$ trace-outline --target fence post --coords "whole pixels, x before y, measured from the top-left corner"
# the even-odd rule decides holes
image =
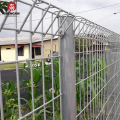
[[[74,39],[73,28],[73,24],[72,24],[64,35],[65,36],[61,37],[60,42],[60,46],[61,62],[61,85],[62,99],[61,97],[62,103],[62,120],[76,120],[76,89],[75,82],[76,84],[75,69],[75,63],[74,46]],[[62,29],[66,29],[69,25],[73,19],[72,17],[68,17],[62,26]],[[61,17],[60,20],[61,21],[60,24],[65,18],[66,17]]]

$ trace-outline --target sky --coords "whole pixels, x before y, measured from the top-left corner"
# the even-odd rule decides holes
[[[120,1],[118,0],[47,0],[47,2],[49,2],[54,5],[58,7],[63,9],[76,15],[76,16],[80,16],[85,18],[98,24],[119,34],[120,34],[120,12],[120,4],[117,3],[119,3]],[[17,8],[20,13],[20,14],[18,17],[18,22],[23,22],[24,19],[27,14],[30,7],[26,5],[21,4],[23,3],[18,3]],[[14,32],[2,30],[2,31],[0,34],[0,38],[10,37],[14,37],[15,36]],[[4,27],[13,28],[16,26],[12,23],[14,23],[15,19],[14,17],[9,17],[6,22]],[[32,18],[33,20],[40,19],[41,13],[41,12],[35,9],[34,10],[32,16]],[[93,9],[100,8],[106,6],[112,5],[114,4],[118,4],[118,5],[113,6],[102,9],[95,10],[87,12],[79,13],[79,12],[85,11]],[[50,20],[45,20],[44,25],[44,27],[46,30],[49,25]],[[33,21],[32,27],[33,31],[36,25],[37,25],[38,21]],[[18,36],[27,36],[30,34],[21,32]],[[30,30],[29,29],[29,22],[25,24],[24,29]],[[0,25],[5,17],[2,15],[0,15]],[[26,0],[26,2],[32,3],[32,0]],[[18,28],[19,30],[19,26],[20,28],[21,23],[18,23]],[[43,5],[39,5],[44,8],[47,6]],[[117,12],[119,13],[117,14],[113,14]],[[45,16],[48,17],[50,17],[50,15]],[[78,13],[79,14],[76,14],[74,13]],[[57,24],[56,22],[55,27]],[[6,0],[9,1],[11,0]],[[39,28],[38,31],[40,28],[39,26]]]

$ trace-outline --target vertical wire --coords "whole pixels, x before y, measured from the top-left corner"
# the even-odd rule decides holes
[[[92,44],[91,40],[91,38],[89,44],[91,48],[90,50],[89,59],[89,76],[91,76],[91,51],[92,49],[91,42]],[[90,79],[90,102],[91,100],[91,77]],[[91,107],[91,102],[90,105],[90,120],[92,116],[92,113],[91,110],[92,112]]]
[[[120,41],[118,44],[118,50],[119,56],[120,54]],[[120,101],[118,99],[119,106],[118,111],[120,107]],[[120,89],[120,87],[118,87],[118,92]],[[120,40],[120,37],[117,39]],[[118,64],[120,65],[120,61]],[[119,83],[119,79],[118,77],[118,81]],[[120,56],[119,57],[120,60]],[[118,69],[119,69],[119,68],[118,67]],[[120,75],[119,74],[119,76],[120,76]],[[119,97],[119,99],[120,99],[120,98]],[[116,118],[117,118],[117,117],[116,116]]]
[[[93,51],[94,53],[93,44],[93,38],[92,41],[92,69],[91,70],[93,75],[94,70],[93,72]],[[94,99],[93,101],[93,118],[92,116],[93,120],[94,120]],[[94,87],[94,83],[92,78],[92,83],[93,85],[92,86]],[[92,99],[94,96],[94,92],[92,95]],[[91,92],[92,92],[92,91],[91,90]]]
[[[118,53],[120,52],[118,51],[119,44],[117,44],[117,60],[119,60],[119,54]],[[116,108],[115,109],[117,109],[117,106],[119,104],[119,99],[117,99],[118,102],[116,103]],[[119,80],[118,80],[118,75],[117,75],[117,80],[116,80],[118,85]],[[118,65],[117,65],[117,70],[116,70],[116,73],[119,69]],[[119,93],[118,89],[117,89],[117,93]],[[118,87],[119,88],[119,87]],[[118,103],[118,104],[117,104]]]
[[[96,72],[96,38],[93,37],[96,37],[96,34],[97,33],[96,30],[92,33],[95,33],[95,34],[93,34],[92,43],[92,48],[93,48],[92,52],[93,50],[92,55],[92,74]],[[95,99],[93,101],[93,120],[94,120],[94,117],[96,113],[95,109],[96,111],[96,96]],[[93,81],[92,79],[93,85],[93,87],[95,91],[95,95],[96,93],[96,73],[94,77],[93,75]],[[94,69],[94,65],[95,63],[95,67]],[[93,92],[93,96],[94,98],[94,94]],[[94,47],[93,45],[94,42]],[[94,39],[95,39],[95,40],[94,41]],[[94,60],[94,61],[93,62],[93,60]]]
[[[106,67],[105,54],[106,52],[105,47],[107,46],[103,46],[103,61],[105,62],[105,66],[103,67]],[[104,96],[103,94],[104,98],[103,96],[103,105],[104,105],[106,97],[105,93],[106,89],[106,87],[104,87],[103,92]],[[103,86],[107,85],[106,84],[106,79],[105,75],[106,77],[105,73],[105,69],[103,69],[104,76],[103,81],[104,79]],[[105,120],[105,112],[106,112],[104,107],[103,120]]]
[[[97,72],[96,69],[96,40],[95,42],[95,52],[94,50],[95,54],[94,52],[95,56],[95,73]],[[95,96],[96,96],[96,85],[97,81],[96,78],[96,73],[95,75]],[[95,117],[97,113],[96,112],[96,100],[97,102],[96,97],[95,98]]]
[[[85,53],[84,48],[84,41],[85,39],[83,35],[83,79],[85,79],[85,75],[84,72],[85,72],[84,65],[85,67],[84,60],[84,51]],[[84,109],[83,107],[84,111],[84,119],[85,117],[85,81],[83,81],[83,88],[84,94],[83,92],[84,98],[84,104],[83,102]],[[83,34],[84,32],[84,26],[83,28]]]
[[[79,78],[81,81],[81,77],[80,66],[81,68],[80,63],[80,52],[81,54],[80,49],[80,38],[78,38],[79,42]],[[81,105],[82,107],[81,100],[81,84],[79,84],[79,88],[80,96],[80,113],[81,111]],[[80,24],[79,26],[79,32],[80,30]],[[80,120],[81,120],[81,113],[80,115]]]
[[[90,55],[90,59],[92,60],[90,61],[90,73],[91,73],[91,76],[93,74],[94,71],[93,71],[93,52],[94,50],[93,50],[93,42],[94,42],[94,32],[95,32],[95,30],[93,32],[91,37],[92,37],[91,42],[92,45],[91,45],[92,48],[91,48],[91,55]],[[93,98],[94,94],[92,93],[92,89],[91,89],[94,84],[93,82],[93,78],[94,76],[92,78],[90,78],[90,93],[91,93],[91,100]],[[91,102],[92,105],[92,102],[93,102],[93,106],[90,106],[93,107],[91,108],[92,109],[92,113],[91,114],[92,115],[92,118],[90,118],[94,120],[94,100]],[[92,85],[93,84],[93,85]],[[92,108],[93,108],[93,109]]]
[[[93,70],[93,53],[94,49],[93,49],[94,35],[94,31],[93,31],[91,43],[92,43],[92,44],[91,48],[92,46],[91,53],[91,64],[90,62],[91,66],[91,71],[90,69],[91,73],[92,76],[94,71]],[[93,80],[94,76],[93,75],[90,79],[91,85],[90,84],[91,90],[90,89],[91,95],[91,99],[92,99],[94,95],[92,91],[93,88],[92,88],[94,85]],[[94,100],[90,103],[93,105],[92,108],[92,113],[91,116],[92,114],[92,119],[94,120]]]
[[[99,92],[100,90],[100,84],[101,86],[100,77],[100,42],[101,42],[99,37],[98,35],[99,45]],[[99,94],[99,110],[101,110],[101,103],[100,105],[101,102],[100,101],[101,97],[100,99],[101,91]],[[99,118],[100,120],[100,115]]]
[[[91,52],[91,46],[92,48],[91,44],[91,40],[92,34],[90,33],[92,29],[93,28],[91,28],[88,34],[88,48],[89,46],[88,55],[87,61],[88,65],[88,67],[87,71],[88,69],[87,74],[88,78],[91,74],[90,75],[91,71],[91,64],[90,66],[91,62],[91,56],[90,58]],[[88,119],[90,117],[91,120],[91,102],[90,104],[90,110],[89,107],[87,108],[89,109],[88,112]],[[90,88],[90,92],[91,90],[91,81],[90,83],[91,79],[92,78],[89,78],[89,82],[90,86],[89,85]],[[91,92],[89,93],[90,97],[90,102],[91,100]],[[87,79],[87,81],[88,81],[88,80]],[[88,103],[87,102],[87,104],[88,104]]]
[[[103,107],[103,100],[104,100],[104,88],[103,88],[104,87],[104,67],[105,67],[105,65],[103,67],[101,66],[101,69],[103,69],[101,72],[101,76],[102,76],[101,83],[102,83],[102,87],[101,88],[103,88],[103,90],[102,90],[102,95],[101,95],[101,109]],[[104,39],[104,35],[103,36],[101,36],[102,38],[101,38],[102,39],[102,42],[103,44],[101,45],[102,48],[101,49],[103,50],[101,51],[101,57],[103,62],[102,65],[104,63],[104,43],[106,43],[105,39]],[[103,115],[101,116],[101,119],[105,119],[103,118],[104,117],[104,114],[102,110],[102,114],[101,115]],[[104,31],[105,32],[105,31]],[[104,109],[103,109],[104,110]]]
[[[94,33],[96,34],[93,34],[93,39],[91,40],[93,40],[92,44],[94,41],[94,51],[93,49],[94,56],[92,53],[92,59],[93,57],[92,64],[93,66],[95,63],[95,68],[93,69],[92,67],[92,75],[94,71],[95,74],[96,70],[96,53],[97,55],[96,51],[97,53],[96,48],[96,44],[98,37],[97,38],[98,32],[97,34],[98,30],[96,29]],[[94,111],[93,109],[94,113],[93,114],[93,120],[94,118],[94,114],[96,117],[96,110],[95,112],[96,108],[96,96],[93,102]],[[93,80],[94,82],[95,80],[95,85],[94,83],[93,81],[93,85],[93,86],[95,90],[95,95],[96,93],[96,81],[97,83],[96,77],[96,73],[94,77],[93,76]],[[93,92],[93,96],[94,98],[94,94]],[[93,62],[94,59],[94,64]],[[95,108],[94,106],[95,104]],[[94,101],[95,101],[95,102],[94,103]]]
[[[116,115],[117,111],[118,113],[119,104],[120,106],[119,100],[120,96],[119,96],[116,103],[116,110],[114,115]],[[118,55],[119,51],[118,50],[119,44],[118,42],[117,49],[117,56],[119,56],[119,54]],[[119,82],[118,77],[119,77],[119,75],[116,76],[117,78],[116,77],[117,81],[116,79],[118,85]],[[117,72],[119,70],[119,66],[118,68],[119,62],[117,66]],[[119,89],[118,91],[119,87],[117,87],[117,94],[119,93]],[[118,58],[117,60],[119,60],[119,57]],[[114,116],[113,115],[113,117],[114,117]]]
[[[115,58],[116,56],[114,56],[114,59],[112,55],[114,54],[112,52],[114,52],[114,46],[112,45],[112,49],[111,49],[111,52],[110,55],[106,54],[106,62],[107,62],[107,66],[108,66],[108,59],[111,59],[114,60],[114,61],[111,62],[115,62],[116,59]],[[115,81],[115,77],[112,79],[112,81],[109,83],[108,87],[111,86],[111,90],[115,88],[113,88],[114,86],[113,85],[115,85],[114,82]],[[115,73],[115,66],[116,66],[116,63],[112,65],[113,68],[110,69],[113,69],[112,77],[114,74]],[[110,106],[107,106],[107,115],[106,118],[109,118],[108,114],[109,114],[108,109],[110,109]],[[112,99],[110,98],[110,101],[112,100],[113,103],[114,103],[114,97],[113,97],[114,96],[114,90],[113,93],[111,97],[113,97]],[[108,95],[109,95],[109,91],[108,92],[109,88],[107,88],[107,95],[109,97]],[[107,59],[107,58],[109,58]],[[110,84],[112,84],[110,85]],[[112,39],[111,39],[112,40]],[[113,83],[112,83],[113,82]],[[111,85],[112,85],[112,86]]]
[[[114,99],[113,103],[114,103],[116,95],[115,97],[115,91],[114,89],[113,95],[113,99]],[[114,70],[113,74],[115,74],[116,70],[116,62],[115,64]],[[114,86],[113,87],[115,86],[115,82],[116,80],[115,79],[116,75],[113,80],[114,82],[113,81]],[[115,57],[114,62],[116,61],[117,55],[115,53]],[[115,49],[116,45],[115,45],[113,49],[114,53],[116,50]],[[114,107],[113,106],[113,108],[114,108]],[[113,109],[113,111],[114,111],[114,110]]]
[[[51,65],[52,79],[52,99],[54,99],[54,82],[53,69],[53,57],[52,59],[53,55],[53,39],[51,35]],[[54,112],[55,114],[54,107],[54,100],[52,101],[53,105],[53,120],[55,120],[55,115]],[[51,14],[51,24],[53,21],[53,14]],[[51,27],[51,34],[53,34],[53,24]]]
[[[75,66],[74,71],[75,69],[75,74],[77,77],[76,72],[76,63],[77,59],[76,58],[76,54],[74,54],[75,59]],[[73,41],[74,39],[74,53],[76,52],[75,48],[76,44],[75,40],[76,42],[76,38],[74,37]],[[73,31],[75,31],[75,24],[76,26],[75,22],[76,22],[74,19],[73,26]],[[75,112],[77,116],[77,103],[76,105],[76,112]],[[77,85],[76,87],[76,93],[77,91]],[[75,32],[73,34],[75,37]],[[76,104],[77,102],[77,97],[76,99]],[[75,78],[77,78],[76,76]],[[76,80],[77,82],[77,79]],[[76,119],[77,119],[77,118],[76,117]]]
[[[21,108],[20,95],[20,91],[19,78],[19,71],[18,64],[16,61],[16,73],[17,81],[17,85],[18,99],[19,113],[19,119],[21,116]],[[18,58],[18,49],[17,44],[18,46],[17,39],[17,31],[15,31],[15,59],[17,62]],[[15,29],[17,29],[17,14],[15,17]],[[14,11],[17,12],[17,9]],[[16,0],[16,4],[17,6],[17,2]]]
[[[101,44],[100,48],[101,56],[100,57],[102,62],[102,47],[103,41],[102,40],[102,36],[100,36]],[[100,79],[101,85],[101,90],[103,86],[102,85],[102,66],[100,64],[101,75]],[[101,92],[101,110],[102,108],[102,97],[103,89]],[[100,118],[101,116],[101,120],[102,120],[102,112]],[[103,30],[103,32],[104,32],[104,31]]]
[[[59,54],[60,58],[59,59],[59,81],[60,93],[61,95],[60,96],[60,106],[61,120],[62,120],[62,97],[64,96],[61,96],[62,95],[61,88],[61,41],[60,36],[58,36],[59,46]],[[58,18],[58,29],[60,26],[61,22],[60,15]]]
[[[97,52],[98,50],[97,55],[97,67],[98,71],[97,76],[97,81],[98,93],[100,90],[100,75],[99,77],[100,73],[100,61],[99,63],[100,57],[100,40],[99,36],[100,32],[100,28],[99,27],[95,35],[96,38],[95,38],[97,41]],[[99,98],[100,94],[99,92],[98,99],[98,112],[99,114],[100,108],[99,104],[100,106],[101,104],[99,103],[101,103],[99,99],[100,97]],[[98,119],[100,119],[99,117]]]
[[[31,90],[32,98],[32,108],[34,112],[34,91],[35,93],[33,85],[34,84],[33,79],[33,72],[32,65],[32,61],[30,61],[30,66],[31,80],[31,88],[32,92]],[[32,33],[30,33],[30,59],[32,59]],[[30,14],[30,31],[32,31],[32,11]],[[35,113],[33,113],[33,120],[35,120]]]
[[[98,79],[99,81],[98,76],[99,78],[98,73],[99,69],[98,68],[98,64],[99,66],[98,62],[98,58],[99,52],[98,53],[99,50],[98,45],[99,43],[97,39],[97,94],[99,91],[99,83]],[[98,106],[97,115],[99,112],[99,94],[97,97],[97,102],[98,100],[97,105]],[[99,118],[98,117],[98,119],[99,119]]]
[[[103,81],[102,82],[102,89],[103,87],[102,94],[102,105],[101,103],[102,107],[101,105],[102,108],[104,104],[104,87],[103,89],[104,85],[104,73],[105,63],[102,69],[101,67],[102,70],[103,68],[102,73],[102,77]],[[104,35],[103,38],[102,41],[103,39],[102,52],[102,56],[103,60],[102,58],[104,64]],[[104,108],[102,114],[102,119],[104,119]]]
[[[103,61],[105,62],[105,66],[103,67],[106,67],[105,54],[106,50],[105,52],[105,46],[103,46]],[[103,95],[104,93],[103,97],[104,95],[103,100],[103,106],[105,102],[106,94],[105,96],[106,86],[103,90]],[[105,69],[103,69],[104,76],[103,79],[104,80],[103,85],[104,87],[106,84],[106,80],[105,73]],[[105,120],[105,109],[104,107],[103,120]]]
[[[88,77],[88,39],[86,35],[86,59],[85,62],[86,62],[86,78]],[[87,79],[87,105],[88,105],[88,79]],[[88,106],[87,106],[87,114],[89,119]],[[86,34],[87,35],[87,34]]]
[[[98,87],[99,91],[98,89],[99,94],[98,97],[99,101],[98,99],[99,103],[98,102],[99,106],[98,104],[99,108],[98,114],[101,109],[101,92],[99,92],[101,90],[101,86],[100,88],[101,84],[100,80],[101,82],[100,77],[101,70],[100,72],[101,68],[100,70],[101,65],[100,67],[100,61],[101,49],[100,44],[101,46],[101,41],[99,36],[100,36],[101,29],[99,27],[97,35],[98,45]],[[98,119],[101,120],[100,115]]]
[[[117,111],[118,111],[119,106],[120,102],[119,104],[119,99],[117,99],[115,105],[115,111],[116,109],[114,116],[113,115],[113,120],[114,120],[114,119],[116,116]],[[115,50],[117,53],[116,52],[117,56],[117,60],[116,61],[118,60],[118,55],[119,57],[118,52],[118,45],[120,44],[117,44],[117,48],[115,48]],[[117,85],[119,83],[118,78],[119,75],[116,75],[116,77]],[[116,93],[118,94],[119,93],[118,88],[120,87],[117,87]],[[116,72],[119,70],[118,65],[117,66]],[[118,104],[118,108],[117,106]],[[119,64],[119,63],[118,62],[118,64]]]
[[[43,96],[44,110],[44,120],[46,120],[46,113],[45,100],[45,84],[44,71],[44,59],[42,59],[42,73],[43,87]],[[43,39],[43,35],[42,33],[41,37],[42,43],[42,58],[44,57],[44,53],[43,44],[44,46]],[[41,32],[43,33],[43,23],[44,18],[41,23]],[[41,16],[43,16],[44,11],[42,10]]]
[[[93,35],[92,35],[92,48],[93,48],[93,42],[94,42],[94,45],[96,47],[96,41],[97,41],[96,34],[97,34],[98,30],[96,29],[93,31]],[[91,70],[93,75],[93,72],[96,72],[96,69],[93,71],[93,64],[96,64],[96,58],[94,58],[95,61],[94,61],[94,63],[93,63],[93,60],[92,60],[91,64],[92,63],[92,69]],[[94,50],[92,50],[93,52],[92,52],[92,57],[91,57],[93,59],[93,53],[97,54],[95,48]],[[93,113],[93,119],[94,119],[94,115],[95,113]],[[95,74],[95,77],[93,76],[93,78],[95,78],[96,77],[96,74]],[[95,81],[95,87],[96,87],[96,81]],[[95,100],[93,101],[93,106],[94,106],[94,102]],[[94,82],[93,82],[93,87],[94,87]],[[94,97],[94,93],[93,93],[93,97]],[[96,89],[94,88],[96,92]],[[93,111],[95,111],[95,109]],[[95,99],[96,99],[96,96]],[[94,34],[94,33],[96,33]],[[96,65],[95,65],[96,66]],[[94,79],[93,80],[94,80]],[[96,107],[96,106],[95,106]]]
[[[99,35],[100,36],[98,33],[97,37],[99,41],[99,92],[101,90],[101,86],[100,75],[101,71],[100,70],[100,59],[101,55],[100,57],[101,53],[101,48],[100,47],[101,43]],[[99,94],[99,105],[101,111],[101,91]],[[101,120],[100,115],[101,115],[100,113],[99,118]]]
[[[3,105],[3,101],[2,90],[2,86],[1,73],[1,67],[0,69],[0,102],[1,114],[1,120],[4,120],[4,116]]]
[[[116,100],[117,89],[116,92],[114,90],[114,99]],[[115,70],[114,75],[116,71],[117,73],[117,61],[115,64]],[[115,48],[118,47],[118,44],[117,44],[114,49],[115,49],[115,52],[119,51],[118,50],[118,49]],[[116,55],[116,60],[115,58],[116,62],[118,58],[118,53],[115,53]],[[113,108],[115,109],[113,111],[117,110],[116,109],[116,104]],[[116,83],[115,82],[117,81],[115,78],[114,82],[115,84],[114,85],[115,87]],[[116,76],[115,75],[115,77],[116,77]],[[115,103],[116,103],[116,102],[115,101]]]

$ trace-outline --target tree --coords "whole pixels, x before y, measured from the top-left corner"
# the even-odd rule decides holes
[[[8,10],[7,6],[9,2],[5,1],[0,1],[0,13],[4,14],[4,13],[8,11]]]

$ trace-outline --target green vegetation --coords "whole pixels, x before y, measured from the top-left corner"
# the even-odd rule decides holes
[[[76,61],[76,82],[82,82],[76,86],[76,90],[77,108],[77,113],[81,113],[79,112],[84,109],[86,103],[84,103],[87,99],[89,97],[94,98],[99,89],[105,84],[105,77],[108,73],[107,67],[106,69],[101,71],[94,75],[92,74],[94,74],[96,69],[99,71],[100,70],[106,67],[106,64],[102,56],[99,60],[94,57],[90,57],[90,61],[86,58],[84,58],[84,66],[88,66],[89,73],[84,69],[83,68],[83,58],[82,58],[78,61]],[[34,107],[37,108],[42,105],[44,104],[42,103],[52,100],[53,94],[55,98],[57,96],[60,94],[59,87],[59,58],[55,58],[53,62],[54,65],[53,70],[54,71],[53,78],[53,83],[54,91],[52,88],[50,91],[50,89],[52,85],[52,77],[50,73],[51,71],[51,66],[45,65],[47,64],[41,62],[37,63],[33,62],[32,72],[33,76],[33,82],[34,102]],[[5,97],[4,111],[6,120],[17,120],[18,118],[18,106],[17,91],[17,87],[16,83],[11,80],[9,80],[9,82],[4,84],[2,83],[3,92],[3,96]],[[22,115],[25,115],[24,111],[29,112],[33,110],[32,100],[32,96],[31,91],[32,93],[31,84],[31,79],[28,79],[27,80],[23,78],[23,73],[27,71],[27,75],[31,78],[31,75],[30,62],[28,62],[23,65],[24,66],[22,71],[21,72],[21,76],[20,87],[22,90],[22,92],[26,92],[27,95],[28,93],[28,99],[22,98],[21,98],[25,103],[21,105]],[[55,119],[57,120],[61,120],[60,109],[60,98],[58,97],[54,102]],[[53,102],[50,102],[49,104],[45,106],[46,116],[50,119],[48,120],[53,120]],[[44,107],[36,112],[35,113],[35,118],[36,120],[40,120],[44,119]],[[84,115],[82,112],[82,118],[86,118],[86,120],[88,120],[87,110],[84,117]],[[44,94],[40,94],[43,93],[43,75],[44,73],[44,84],[45,92],[44,90],[45,96],[43,96]],[[93,75],[94,76],[88,78],[88,79],[83,81],[83,80],[88,73],[88,77],[89,76]],[[31,120],[33,116],[32,115],[23,120]],[[98,86],[97,82],[99,83],[100,81],[101,85],[102,86]],[[94,104],[99,104],[95,100]],[[44,71],[42,71],[42,70],[44,66]],[[25,67],[27,64],[28,68]],[[79,72],[79,68],[80,66],[80,70]],[[95,89],[95,85],[96,83],[96,87]],[[103,94],[101,91],[101,95]],[[81,75],[85,74],[84,75],[84,76]],[[96,67],[98,64],[97,68]]]
[[[89,60],[85,58],[84,59],[84,67],[86,67],[87,67],[88,71],[85,70],[87,69],[83,69],[83,67],[80,67],[80,75],[79,72],[79,61],[76,62],[76,68],[77,66],[76,75],[79,76],[80,76],[81,73],[81,80],[78,76],[77,79],[77,83],[81,82],[77,86],[77,91],[76,95],[77,103],[77,113],[81,113],[79,112],[84,109],[85,106],[83,105],[86,105],[86,101],[88,102],[95,97],[96,93],[98,93],[101,88],[103,88],[104,85],[107,77],[104,77],[108,75],[108,68],[106,68],[106,64],[104,60],[103,61],[103,56],[99,59],[98,59],[94,57],[90,57],[90,59]],[[83,112],[82,114],[82,118],[86,117],[86,120],[88,120],[88,118],[87,111],[88,111],[86,107],[85,117]],[[97,105],[99,104],[97,99],[98,98],[97,96],[94,100],[94,106],[95,104]],[[83,57],[80,61],[80,65],[83,65]],[[103,100],[103,91],[102,93],[101,91],[100,96],[102,96],[101,100],[102,98]],[[92,76],[85,80],[85,75],[87,78],[87,74],[88,76]],[[97,73],[96,72],[96,71],[101,71]],[[91,105],[93,106],[92,102]],[[88,101],[87,101],[88,99],[90,100]],[[99,109],[101,108],[96,108]],[[84,77],[83,75],[84,73]],[[88,98],[90,97],[90,99]],[[107,69],[104,69],[105,68]],[[93,75],[94,74],[96,75]]]
[[[9,2],[5,1],[0,1],[0,13],[4,14],[4,13],[8,11],[8,10],[7,6]]]
[[[90,48],[91,44],[90,40],[88,41],[88,40],[82,38],[79,39],[77,38],[77,39],[75,39],[75,52],[82,52],[87,50],[87,48]],[[80,55],[78,53],[76,53],[76,57]],[[79,48],[80,45],[80,48]],[[80,49],[80,50],[79,50]]]

